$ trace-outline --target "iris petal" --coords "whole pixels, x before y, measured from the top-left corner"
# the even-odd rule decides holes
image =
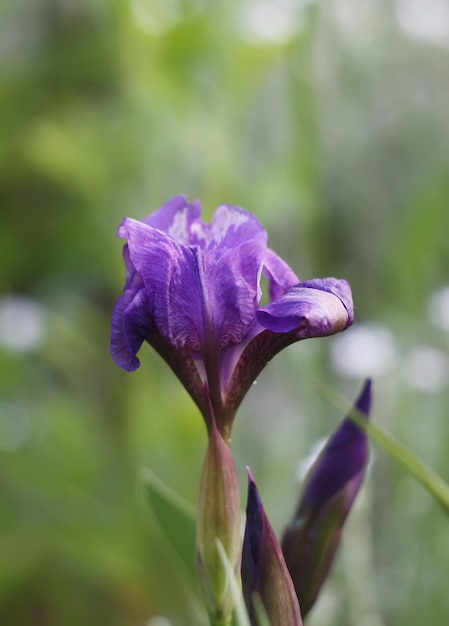
[[[268,248],[264,260],[263,274],[268,278],[270,297],[272,301],[276,300],[282,297],[287,290],[299,283],[299,279],[286,262],[281,259],[278,255]]]
[[[250,241],[255,240],[265,249],[267,241],[267,234],[261,223],[250,213],[236,206],[228,205],[220,205],[215,212],[211,223],[203,225],[206,246],[210,248],[215,247],[219,249],[232,249]]]
[[[209,230],[199,224],[196,235],[202,247],[181,245],[170,236],[155,228],[141,222],[128,218],[123,221],[120,234],[128,238],[129,252],[132,264],[141,277],[147,290],[154,320],[160,332],[176,346],[201,353],[212,339],[219,351],[240,342],[255,323],[254,314],[257,307],[258,274],[266,248],[266,232],[257,220],[248,213],[233,207],[226,206],[218,209]]]
[[[157,211],[143,220],[144,223],[165,233],[180,244],[188,245],[196,243],[195,239],[196,225],[201,222],[201,205],[198,200],[191,203],[187,203],[187,196],[183,195],[177,195]]]
[[[161,231],[136,220],[128,218],[123,221],[123,232],[127,236],[131,260],[142,279],[147,292],[152,315],[159,332],[179,348],[186,348],[193,351],[200,351],[204,341],[202,313],[203,305],[199,288],[198,271],[194,252],[191,248],[179,244],[173,239]]]
[[[265,328],[277,333],[285,333],[296,330],[299,338],[315,337],[328,335],[343,330],[353,322],[352,302],[349,285],[344,280],[332,279],[323,279],[300,283],[286,292],[283,297],[260,309],[256,314],[257,321]]]
[[[154,330],[154,326],[150,316],[148,307],[147,296],[144,288],[139,289],[132,289],[126,290],[118,300],[113,312],[110,349],[114,361],[122,368],[127,371],[134,371],[139,367],[140,362],[136,355],[146,337]]]

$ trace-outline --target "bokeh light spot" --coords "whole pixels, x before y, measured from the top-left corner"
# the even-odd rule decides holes
[[[397,351],[396,344],[393,334],[385,327],[367,324],[362,324],[350,329],[343,334],[334,337],[330,347],[330,355],[332,368],[338,373],[344,376],[357,378],[383,375],[391,371],[395,366],[397,359]]]
[[[14,352],[26,353],[35,350],[44,342],[46,334],[46,315],[43,306],[36,301],[26,297],[13,295],[4,297],[0,301],[0,345]]]
[[[431,393],[436,393],[442,391],[449,382],[449,359],[445,353],[438,349],[425,344],[413,347],[406,356],[403,368],[402,369],[405,380],[412,386],[424,392]]]

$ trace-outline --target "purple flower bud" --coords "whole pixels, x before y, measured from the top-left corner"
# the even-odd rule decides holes
[[[341,331],[353,323],[353,306],[350,288],[347,281],[331,278],[301,282],[288,265],[267,246],[267,234],[261,223],[250,213],[236,206],[222,205],[216,211],[210,224],[202,222],[200,201],[189,203],[181,194],[170,201],[159,210],[142,221],[125,218],[119,228],[118,235],[128,241],[123,250],[127,276],[125,288],[114,309],[111,336],[111,353],[116,363],[125,370],[132,371],[139,367],[138,352],[144,340],[153,346],[171,367],[199,407],[209,429],[213,419],[225,440],[229,438],[233,419],[239,404],[257,376],[271,358],[287,345],[304,338],[324,336]],[[266,276],[271,303],[260,308],[261,293],[260,278]]]
[[[344,523],[360,488],[363,480],[368,459],[368,437],[348,416],[330,439],[307,475],[300,503],[291,523],[285,530],[282,540],[282,548],[300,603],[303,617],[310,611],[328,574],[340,541]],[[354,408],[369,418],[371,403],[371,381],[367,380]]]
[[[233,601],[228,579],[215,540],[220,541],[237,575],[239,570],[241,557],[241,514],[239,488],[233,459],[228,445],[223,439],[216,427],[212,427],[204,464],[200,487],[198,510],[196,555],[200,584],[205,604],[211,618],[211,623],[226,623],[232,613]]]
[[[256,596],[259,596],[271,626],[302,626],[300,610],[294,587],[282,553],[281,547],[266,515],[254,480],[248,469],[249,480],[248,485],[248,496],[246,514],[246,522],[242,558],[242,587],[252,626],[257,626],[258,622],[254,601]]]

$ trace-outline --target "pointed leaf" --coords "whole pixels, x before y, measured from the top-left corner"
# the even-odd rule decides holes
[[[306,476],[302,494],[296,511],[290,524],[285,529],[281,544],[287,565],[293,580],[300,604],[303,617],[307,615],[313,606],[328,575],[340,542],[345,521],[362,484],[368,457],[368,442],[366,433],[347,417],[332,435]],[[355,406],[364,416],[366,422],[369,418],[372,397],[371,388],[371,380],[367,379]]]
[[[239,581],[237,579],[234,566],[230,561],[222,544],[219,539],[216,539],[216,546],[224,568],[227,578],[231,595],[233,596],[235,619],[236,626],[250,626],[250,623]]]
[[[168,540],[176,555],[184,567],[190,580],[196,580],[195,557],[196,512],[193,506],[172,490],[147,468],[142,471],[142,477],[148,502],[150,506],[155,519]]]
[[[278,540],[265,512],[256,484],[248,468],[248,494],[246,512],[246,521],[242,557],[242,581],[243,591],[251,622],[255,626],[261,626],[254,602],[255,597],[259,598],[272,626],[302,626],[300,609],[292,580],[290,575]]]
[[[438,474],[421,460],[400,442],[377,425],[367,422],[359,411],[352,409],[348,403],[343,397],[329,389],[322,387],[322,393],[333,405],[337,407],[343,412],[349,412],[348,415],[358,426],[366,431],[371,440],[378,444],[386,450],[394,460],[401,464],[433,497],[442,507],[447,514],[449,514],[449,484]]]

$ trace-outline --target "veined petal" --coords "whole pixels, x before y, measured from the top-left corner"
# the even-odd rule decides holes
[[[346,281],[333,278],[303,282],[290,289],[279,299],[256,311],[256,323],[239,347],[240,351],[230,351],[222,362],[223,384],[227,385],[225,411],[228,416],[233,416],[242,399],[266,364],[281,350],[298,340],[332,334],[342,331],[353,322],[353,308],[350,288]]]
[[[277,254],[270,249],[267,249],[264,260],[263,273],[267,278],[269,283],[269,289],[270,297],[272,301],[276,300],[282,297],[286,291],[300,282],[299,279],[287,263],[280,258]]]
[[[127,371],[134,371],[139,367],[140,362],[136,355],[146,337],[154,330],[154,325],[149,312],[147,297],[144,287],[140,289],[127,289],[118,300],[113,311],[110,349],[114,361],[122,368]]]
[[[340,299],[348,314],[348,326],[352,325],[354,318],[354,311],[351,288],[349,284],[346,280],[333,277],[328,277],[330,278],[316,279],[301,282],[300,286],[324,291],[334,295]]]
[[[258,305],[258,279],[263,253],[263,246],[260,241],[254,238],[240,244],[236,247],[228,250],[214,263],[214,255],[205,255],[209,266],[209,272],[205,275],[204,290],[209,295],[214,324],[214,333],[218,340],[218,349],[222,350],[240,343],[256,323],[255,315]]]
[[[267,234],[261,223],[250,213],[239,207],[230,205],[221,205],[216,210],[210,224],[203,224],[203,239],[205,247],[209,248],[228,249],[230,250],[250,241],[256,241],[264,247],[264,254],[267,241]]]
[[[145,286],[153,318],[160,333],[177,347],[199,352],[204,344],[204,334],[202,313],[203,309],[202,295],[200,289],[196,256],[192,248],[177,243],[174,239],[157,229],[134,219],[126,218],[122,223],[123,236],[127,236],[130,256],[133,265],[141,277]]]
[[[239,207],[231,205],[222,205],[217,208],[210,223],[204,223],[201,218],[201,204],[199,200],[189,203],[186,195],[177,195],[157,211],[143,220],[144,223],[165,233],[179,244],[197,246],[204,248],[233,248],[248,240],[262,237],[266,244],[267,234],[261,223],[250,213]]]
[[[173,198],[157,211],[149,215],[142,222],[165,233],[180,244],[188,245],[196,243],[196,234],[198,229],[198,225],[201,224],[201,204],[199,200],[189,203],[186,195],[178,195]]]
[[[126,243],[123,248],[123,252],[122,254],[125,265],[126,271],[126,282],[124,290],[134,289],[143,287],[143,282],[141,277],[136,270],[131,260],[130,255],[129,248]]]
[[[287,333],[295,330],[299,339],[329,335],[343,330],[353,323],[353,308],[350,287],[346,281],[332,278],[302,282],[288,290],[282,298],[271,303],[256,312],[257,321],[264,327],[276,333]]]
[[[227,230],[221,231],[217,225],[223,225],[218,218],[213,221],[209,232],[203,233],[202,246],[187,246],[180,244],[167,234],[144,223],[128,218],[123,221],[120,235],[127,237],[131,262],[141,277],[146,287],[154,320],[160,332],[179,348],[185,348],[193,352],[202,352],[212,339],[219,350],[239,343],[255,323],[254,313],[257,307],[258,272],[262,263],[266,242],[266,233],[257,220],[245,212],[231,207],[221,207],[217,211],[225,221]]]

